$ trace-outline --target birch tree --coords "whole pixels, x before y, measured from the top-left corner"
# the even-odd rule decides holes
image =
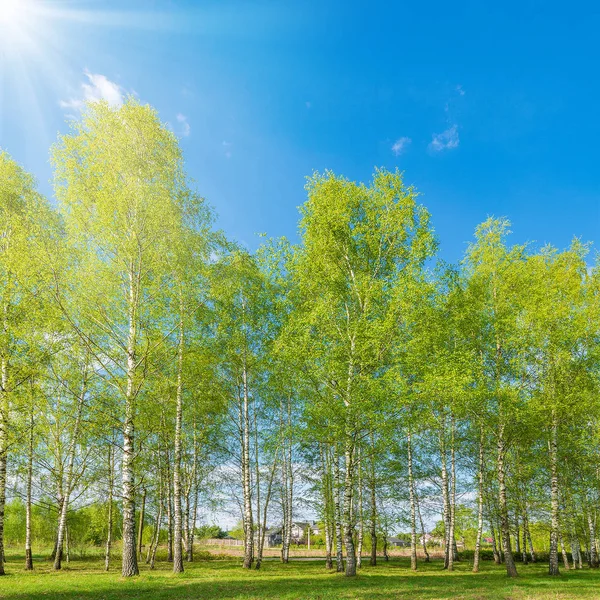
[[[211,276],[211,295],[215,310],[215,338],[221,362],[219,372],[231,411],[232,436],[240,443],[231,455],[232,460],[239,465],[239,480],[242,493],[241,509],[244,532],[244,568],[251,568],[255,559],[254,535],[257,516],[253,507],[253,492],[257,483],[253,474],[252,454],[256,438],[256,429],[252,427],[252,417],[259,401],[258,384],[261,373],[260,367],[273,336],[269,317],[271,301],[266,282],[252,256],[242,250],[236,250],[213,265]]]
[[[519,245],[509,249],[506,245],[509,221],[490,218],[478,227],[475,234],[476,240],[469,248],[465,260],[465,267],[469,278],[467,296],[479,310],[479,326],[483,339],[483,375],[488,392],[487,413],[488,423],[494,423],[496,434],[496,468],[502,547],[508,576],[517,577],[517,571],[512,554],[506,477],[508,452],[515,430],[514,414],[518,405],[523,399],[515,372],[515,361],[522,350],[517,334],[517,319],[521,297],[516,292],[520,281],[519,272],[525,257],[525,249]]]
[[[46,252],[49,246],[45,241],[57,233],[60,227],[44,198],[36,191],[34,179],[27,173],[4,151],[0,151],[0,307],[2,322],[0,333],[0,575],[4,575],[4,519],[6,496],[8,454],[16,441],[12,435],[18,430],[11,425],[11,419],[15,414],[15,395],[36,369],[31,358],[35,348],[36,321],[44,310],[40,303],[46,270]]]
[[[162,339],[154,340],[148,334],[149,318],[155,305],[161,301],[160,290],[168,271],[169,243],[180,225],[181,217],[177,202],[183,182],[181,154],[174,134],[161,124],[155,112],[130,98],[123,106],[113,109],[105,101],[88,105],[80,120],[71,123],[71,133],[61,137],[53,149],[52,158],[55,169],[55,191],[82,279],[76,307],[62,304],[65,317],[85,342],[93,356],[101,365],[107,381],[122,400],[122,426],[123,448],[121,469],[123,514],[122,574],[126,577],[138,574],[135,532],[135,425],[138,408],[137,399],[144,391],[148,366]]]
[[[419,268],[432,251],[433,243],[426,210],[417,204],[415,191],[405,187],[399,174],[381,170],[375,172],[371,186],[356,184],[329,172],[315,175],[307,183],[308,200],[302,210],[301,231],[302,247],[295,265],[294,277],[305,302],[298,316],[309,340],[309,352],[322,358],[328,395],[331,399],[329,416],[333,427],[333,439],[339,442],[343,459],[342,490],[342,525],[346,554],[346,576],[356,576],[354,493],[356,485],[358,439],[367,431],[368,415],[374,411],[371,388],[383,358],[390,350],[390,343],[397,321],[391,288],[407,272]]]

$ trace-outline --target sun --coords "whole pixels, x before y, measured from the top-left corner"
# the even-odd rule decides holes
[[[48,31],[48,21],[46,17],[46,4],[41,0],[0,0],[0,59],[5,61],[28,56],[35,52],[41,50],[40,44]]]
[[[0,0],[0,27],[9,27],[12,25],[18,25],[23,19],[30,8],[31,3],[26,0]]]
[[[0,0],[0,37],[11,43],[19,42],[28,35],[37,18],[36,11],[38,4],[35,0]]]

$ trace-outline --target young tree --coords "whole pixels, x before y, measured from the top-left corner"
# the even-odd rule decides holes
[[[519,269],[524,260],[524,247],[517,246],[511,249],[506,246],[505,239],[508,233],[509,221],[490,218],[478,227],[475,234],[476,240],[469,248],[465,260],[465,268],[468,279],[467,297],[480,312],[474,316],[479,320],[478,328],[481,333],[481,351],[483,367],[483,384],[488,388],[488,400],[486,408],[488,419],[496,433],[496,468],[502,544],[507,573],[511,577],[518,576],[513,557],[510,536],[509,513],[506,478],[508,450],[515,424],[514,414],[521,399],[514,366],[516,358],[521,349],[517,332],[517,320],[521,298],[517,292],[520,283]]]
[[[0,331],[0,575],[4,575],[4,521],[7,479],[7,462],[9,450],[16,441],[12,434],[18,430],[10,422],[19,388],[25,383],[36,369],[31,357],[36,350],[36,330],[40,316],[44,314],[44,306],[40,302],[42,296],[41,291],[47,274],[45,253],[48,239],[57,233],[58,225],[56,219],[45,200],[35,189],[34,180],[5,151],[0,151],[0,312],[2,323]]]
[[[529,348],[526,360],[525,372],[532,394],[532,407],[537,425],[544,424],[548,438],[548,464],[551,512],[550,532],[549,575],[559,575],[558,548],[560,532],[560,476],[559,469],[561,450],[560,441],[571,427],[590,414],[588,404],[581,402],[582,391],[594,389],[594,383],[589,369],[590,359],[585,342],[589,334],[587,317],[584,307],[584,283],[586,275],[585,247],[576,241],[570,250],[560,253],[548,246],[539,253],[529,257],[526,267],[527,273],[528,292],[521,322],[523,339],[527,340]]]
[[[149,336],[150,318],[161,298],[162,285],[169,271],[169,244],[181,224],[181,215],[177,201],[183,182],[181,154],[174,134],[161,124],[154,110],[130,98],[122,107],[112,108],[105,101],[88,105],[80,120],[72,122],[70,134],[61,137],[53,149],[56,194],[67,225],[72,251],[76,257],[82,282],[75,306],[62,305],[66,318],[85,342],[94,359],[100,363],[105,378],[122,400],[122,490],[123,516],[122,573],[125,577],[138,574],[135,532],[135,480],[134,469],[137,398],[143,393],[150,361],[164,339]]]
[[[230,402],[232,435],[239,440],[239,446],[231,456],[240,466],[239,472],[242,495],[242,518],[244,530],[244,568],[251,568],[255,558],[254,536],[256,520],[253,507],[253,486],[259,485],[253,473],[251,452],[255,446],[257,431],[253,426],[253,416],[258,409],[259,396],[257,388],[267,349],[273,337],[270,318],[272,298],[265,279],[253,257],[241,250],[236,250],[214,264],[211,273],[211,293],[215,314],[215,341],[221,362],[218,374]]]
[[[426,210],[417,204],[415,191],[404,186],[400,174],[377,170],[370,186],[353,183],[332,173],[316,174],[307,183],[308,200],[302,210],[301,233],[302,245],[293,269],[293,276],[303,302],[296,317],[299,321],[300,335],[305,338],[308,352],[320,363],[323,379],[319,384],[327,389],[327,405],[315,404],[317,419],[329,421],[332,427],[329,438],[339,444],[342,461],[342,516],[343,536],[347,554],[346,576],[356,575],[354,493],[356,486],[358,440],[368,429],[368,417],[377,409],[373,400],[373,387],[377,382],[381,365],[389,351],[398,319],[393,291],[403,278],[419,268],[434,249]]]

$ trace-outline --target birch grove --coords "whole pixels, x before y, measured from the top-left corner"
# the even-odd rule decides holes
[[[370,182],[358,183],[329,171],[308,177],[297,240],[264,239],[255,253],[216,230],[213,211],[188,178],[178,139],[153,109],[130,97],[121,107],[91,102],[51,149],[56,201],[52,204],[37,193],[34,179],[4,152],[0,153],[0,264],[2,325],[0,339],[0,574],[5,574],[5,548],[18,548],[29,571],[43,555],[58,571],[76,556],[73,548],[97,547],[104,568],[132,577],[164,560],[176,574],[198,558],[207,531],[219,514],[242,546],[241,566],[258,570],[269,555],[287,564],[304,551],[323,560],[323,568],[355,577],[406,545],[412,571],[439,558],[439,569],[453,571],[465,560],[476,574],[485,560],[496,561],[513,578],[529,563],[547,561],[549,577],[568,569],[599,568],[600,482],[598,434],[600,425],[600,269],[590,246],[576,238],[567,249],[511,243],[508,219],[491,217],[477,227],[461,261],[451,266],[440,261],[433,216],[400,172],[376,168]]]

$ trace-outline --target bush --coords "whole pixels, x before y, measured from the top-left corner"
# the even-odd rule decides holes
[[[195,537],[200,540],[205,539],[222,539],[226,537],[226,532],[221,529],[218,525],[203,525],[195,528]]]

